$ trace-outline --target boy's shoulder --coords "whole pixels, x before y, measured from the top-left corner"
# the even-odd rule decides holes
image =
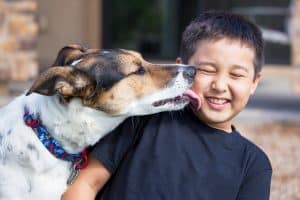
[[[245,137],[243,135],[239,134],[240,140],[240,142],[244,150],[244,152],[245,160],[246,158],[249,165],[249,168],[255,169],[255,172],[252,173],[258,173],[261,171],[268,170],[272,170],[272,168],[271,163],[267,155],[262,148]]]

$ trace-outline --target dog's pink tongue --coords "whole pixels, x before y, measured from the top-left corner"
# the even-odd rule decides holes
[[[189,97],[190,99],[190,103],[194,110],[195,108],[196,112],[198,110],[201,108],[201,101],[199,97],[195,92],[190,89],[186,91],[186,93],[185,91],[183,95]]]

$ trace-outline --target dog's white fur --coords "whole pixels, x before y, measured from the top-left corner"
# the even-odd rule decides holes
[[[0,110],[0,200],[59,200],[62,194],[67,187],[66,182],[70,174],[71,163],[55,158],[43,145],[38,139],[32,129],[24,124],[23,117],[25,105],[29,109],[30,113],[38,114],[43,124],[48,130],[63,146],[70,153],[77,153],[83,150],[87,146],[95,144],[100,138],[113,129],[125,119],[129,116],[155,113],[167,110],[174,110],[183,108],[186,104],[175,105],[167,104],[160,107],[153,107],[151,102],[176,96],[181,94],[190,87],[190,83],[184,78],[181,71],[177,76],[173,84],[150,96],[142,98],[130,105],[117,116],[110,116],[102,112],[87,107],[83,107],[79,99],[73,99],[66,105],[60,104],[58,96],[45,96],[37,94],[32,94],[28,96],[22,95]]]

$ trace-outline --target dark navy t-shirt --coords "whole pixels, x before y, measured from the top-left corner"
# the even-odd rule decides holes
[[[268,200],[272,170],[270,163],[265,153],[252,143],[243,137],[234,128],[231,134],[208,126],[203,123],[189,110],[176,112],[169,112],[138,118],[129,118],[115,130],[98,142],[93,151],[93,155],[111,172],[112,177],[101,192],[98,199],[109,200],[213,200]]]

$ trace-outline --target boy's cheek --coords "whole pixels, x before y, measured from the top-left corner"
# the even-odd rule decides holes
[[[209,80],[203,76],[201,76],[198,74],[197,74],[194,81],[192,88],[193,91],[199,96],[200,96],[202,92],[203,92],[205,87],[207,87],[208,83],[209,85]]]
[[[201,99],[202,93],[201,95],[201,90],[202,90],[199,84],[200,83],[195,82],[192,87],[192,89]]]

